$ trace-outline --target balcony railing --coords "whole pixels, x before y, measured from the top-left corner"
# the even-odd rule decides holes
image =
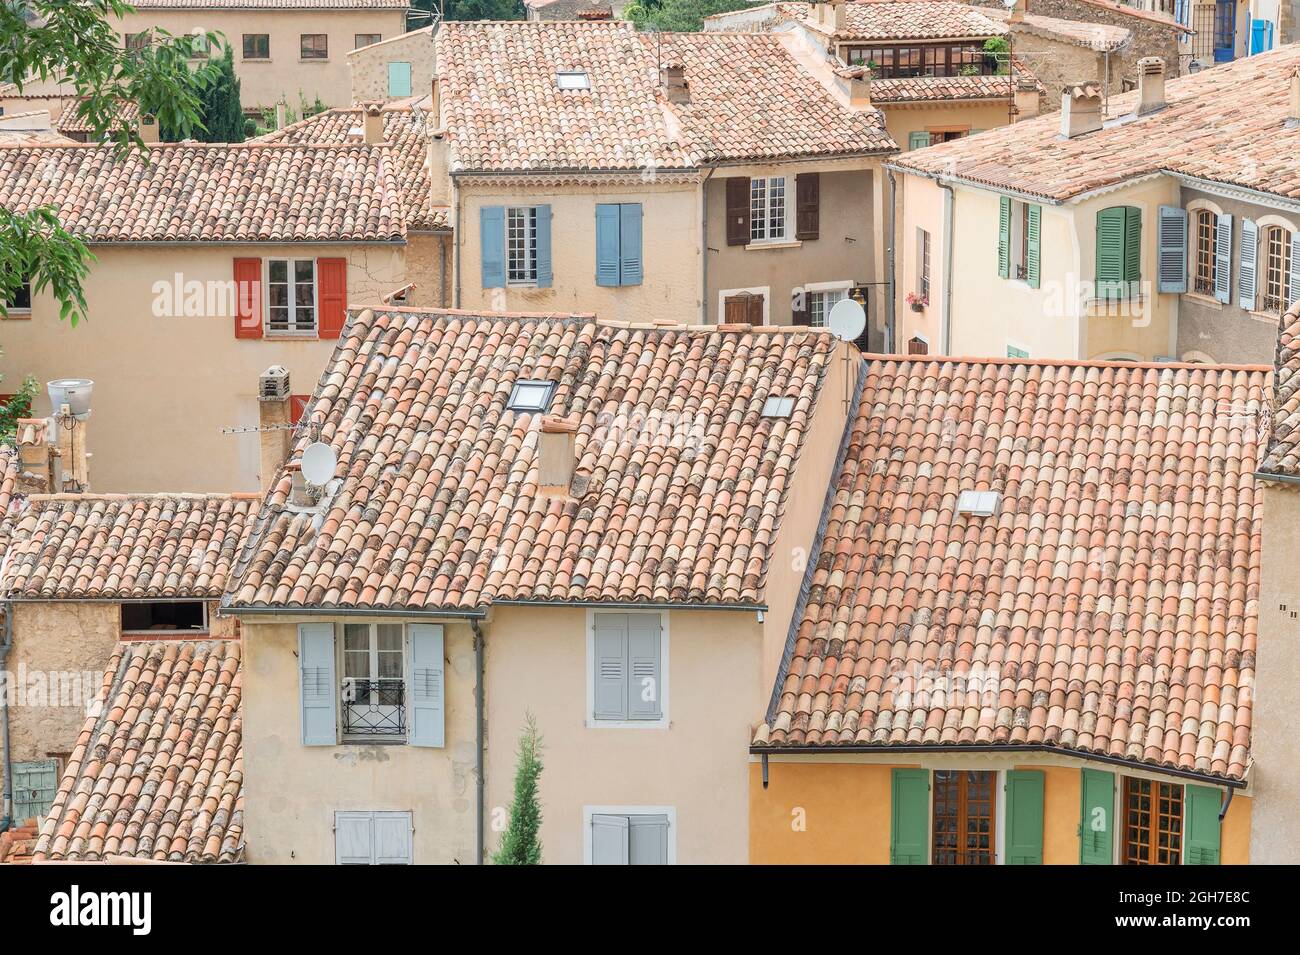
[[[372,680],[345,678],[342,683],[341,695],[342,701],[343,731],[345,736],[403,736],[406,732],[405,682],[399,678],[387,678]]]

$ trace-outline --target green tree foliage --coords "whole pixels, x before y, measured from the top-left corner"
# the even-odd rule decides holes
[[[525,16],[522,0],[413,0],[412,8],[434,13],[442,8],[445,20],[454,21],[493,20],[522,20]]]
[[[666,32],[700,32],[703,28],[703,19],[708,16],[750,7],[751,3],[746,0],[638,0],[625,9],[625,16],[643,30],[651,29]]]
[[[200,138],[205,142],[218,143],[239,143],[245,140],[245,123],[240,97],[240,83],[234,71],[232,49],[226,44],[223,56],[214,59],[214,76],[204,87],[201,96],[201,112],[204,131]]]
[[[17,419],[30,417],[32,404],[37,392],[37,382],[30,374],[23,381],[18,391],[6,402],[0,402],[0,444],[13,444],[16,430]],[[1,383],[4,376],[0,376]]]
[[[499,849],[492,857],[492,863],[499,865],[540,865],[542,861],[542,848],[539,836],[541,813],[538,794],[538,781],[543,768],[540,756],[542,745],[533,715],[529,713],[519,742],[513,801],[511,806],[508,826]]]

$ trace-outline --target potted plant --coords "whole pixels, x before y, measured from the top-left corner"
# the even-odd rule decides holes
[[[909,292],[906,297],[906,302],[914,312],[922,312],[929,305],[928,296],[913,292]]]

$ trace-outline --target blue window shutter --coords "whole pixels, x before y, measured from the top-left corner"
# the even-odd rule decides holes
[[[628,669],[630,676],[628,683],[627,714],[629,719],[650,720],[659,719],[662,715],[661,625],[658,614],[652,613],[627,614],[628,640]]]
[[[374,861],[373,817],[370,812],[335,812],[336,865],[371,865]]]
[[[445,694],[444,651],[444,634],[442,625],[412,624],[409,628],[411,643],[411,655],[410,743],[417,746],[440,747],[444,746]]]
[[[58,790],[59,778],[57,759],[37,760],[12,763],[13,777],[13,795],[14,817],[19,825],[32,817],[40,820],[49,813]]]
[[[595,613],[594,618],[594,658],[593,662],[594,700],[593,718],[599,720],[621,720],[627,718],[628,676],[627,656],[628,638],[627,613]]]
[[[1288,293],[1286,297],[1288,308],[1298,300],[1300,300],[1300,231],[1291,234],[1290,245],[1290,259]]]
[[[537,288],[550,288],[552,282],[551,205],[540,205],[536,207],[536,228],[537,232],[536,245]]]
[[[1044,773],[1039,770],[1009,770],[1006,774],[1005,786],[1006,800],[1006,860],[1008,865],[1041,865],[1043,861],[1044,801]]]
[[[503,288],[506,284],[504,207],[491,206],[480,208],[481,276],[481,284],[483,288]]]
[[[910,150],[928,147],[930,143],[930,134],[926,131],[914,131],[909,134],[909,143],[908,148]]]
[[[598,286],[611,287],[620,285],[620,249],[619,244],[620,222],[620,205],[601,203],[596,205],[596,282]]]
[[[1215,230],[1215,251],[1214,296],[1220,303],[1228,304],[1231,300],[1232,216],[1225,214],[1217,216]]]
[[[1184,865],[1220,865],[1220,821],[1218,816],[1221,800],[1220,791],[1214,787],[1187,785],[1184,790]]]
[[[592,865],[629,865],[629,842],[630,826],[628,816],[593,814],[591,819]]]
[[[1081,849],[1080,863],[1086,865],[1110,865],[1113,861],[1113,846],[1115,790],[1115,775],[1111,772],[1086,768],[1081,770],[1081,819],[1079,828]]]
[[[621,267],[620,284],[625,286],[640,285],[642,281],[643,268],[642,259],[642,203],[625,203],[620,206],[620,239]]]
[[[1242,308],[1251,311],[1255,309],[1256,279],[1258,244],[1258,230],[1254,220],[1243,219],[1240,246],[1239,271],[1239,303]]]
[[[669,825],[667,815],[657,814],[655,815],[634,815],[628,817],[628,863],[632,865],[668,865],[668,853]]]
[[[411,96],[412,72],[412,65],[408,62],[389,62],[388,67],[388,96],[395,98],[402,98]]]
[[[335,635],[333,624],[312,623],[299,625],[300,702],[303,745],[335,745],[337,741],[336,703],[339,689],[335,676]]]
[[[1183,293],[1187,291],[1187,213],[1183,208],[1162,205],[1158,207],[1157,233],[1158,249],[1158,291],[1162,293]]]

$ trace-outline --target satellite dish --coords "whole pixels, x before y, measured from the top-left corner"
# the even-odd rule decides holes
[[[301,459],[301,470],[304,477],[310,484],[322,486],[334,477],[337,460],[334,450],[329,444],[322,442],[315,442],[307,447],[304,451]]]
[[[827,320],[827,325],[836,338],[842,341],[852,342],[857,340],[865,329],[866,321],[865,311],[860,303],[852,299],[846,298],[836,303],[832,308]]]

